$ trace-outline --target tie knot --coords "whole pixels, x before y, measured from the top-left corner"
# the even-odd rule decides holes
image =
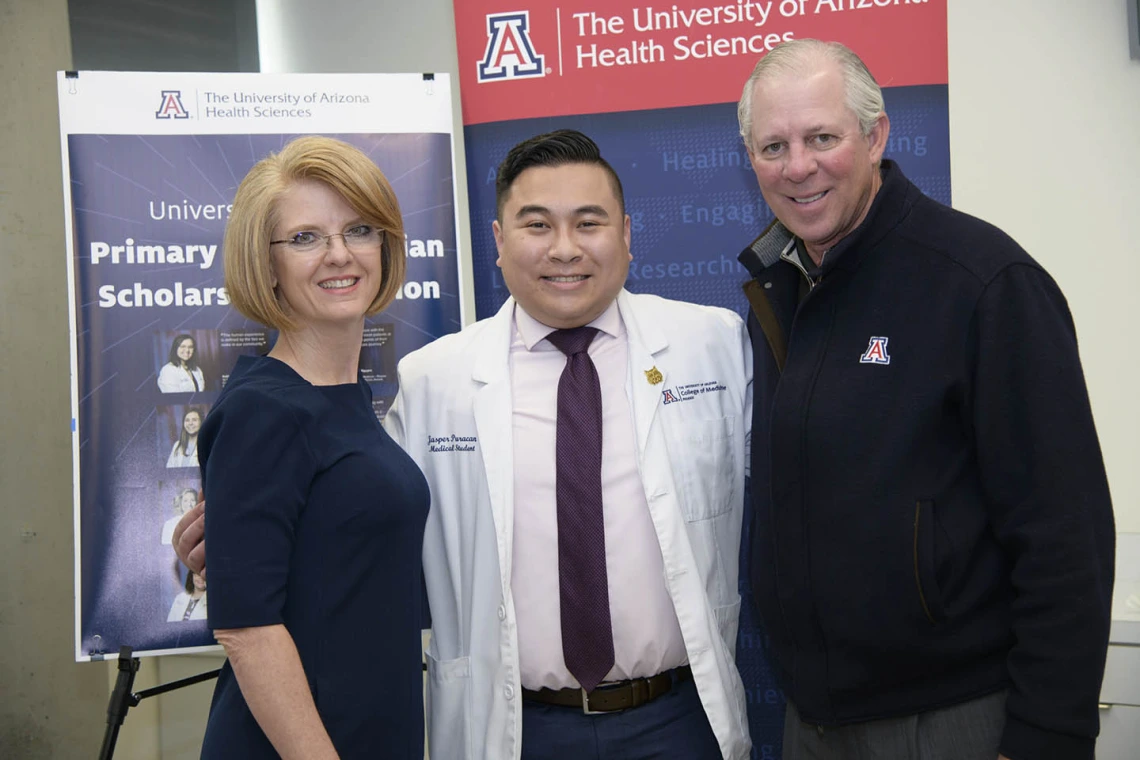
[[[557,330],[547,336],[548,340],[565,354],[569,356],[585,352],[597,333],[598,329],[588,326]]]

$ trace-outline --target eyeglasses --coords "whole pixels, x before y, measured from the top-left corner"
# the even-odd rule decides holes
[[[282,240],[270,241],[270,245],[280,244],[288,246],[290,250],[300,253],[312,253],[325,250],[326,245],[331,245],[331,239],[340,235],[347,249],[357,252],[365,252],[373,250],[381,244],[382,230],[370,225],[362,224],[350,228],[341,233],[335,233],[324,235],[314,231],[301,231],[294,234],[288,239]]]

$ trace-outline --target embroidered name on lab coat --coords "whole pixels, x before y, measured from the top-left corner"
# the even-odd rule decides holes
[[[662,391],[663,404],[679,403],[693,400],[699,396],[710,393],[725,392],[728,387],[716,380],[678,385],[672,388],[667,388]]]
[[[477,440],[477,436],[462,436],[452,434],[448,435],[436,436],[428,435],[428,442],[429,452],[434,453],[459,452],[473,452],[476,450]]]

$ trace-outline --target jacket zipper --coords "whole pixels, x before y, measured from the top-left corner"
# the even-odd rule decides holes
[[[924,592],[920,574],[919,553],[919,540],[921,509],[922,505],[921,502],[916,502],[914,525],[913,560],[915,579],[919,597],[924,613],[930,623],[935,625],[936,621],[930,611]]]
[[[793,266],[798,270],[809,285],[809,293],[818,283],[813,280],[799,260],[798,256],[792,256],[788,253],[794,248],[795,240],[793,238],[781,253],[780,258]]]

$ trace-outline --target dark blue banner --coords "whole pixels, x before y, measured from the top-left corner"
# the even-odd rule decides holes
[[[177,561],[170,543],[172,527],[184,510],[196,503],[201,490],[195,438],[239,354],[267,352],[274,334],[231,309],[223,284],[222,237],[236,187],[252,165],[296,136],[283,134],[163,135],[159,136],[72,134],[68,136],[77,354],[79,480],[79,658],[117,652],[122,644],[144,652],[214,644],[204,620],[208,595]],[[382,168],[398,195],[406,226],[408,263],[406,281],[400,296],[386,311],[367,320],[360,368],[373,387],[376,414],[381,418],[396,394],[395,367],[401,356],[461,327],[450,134],[332,134],[363,149]]]

